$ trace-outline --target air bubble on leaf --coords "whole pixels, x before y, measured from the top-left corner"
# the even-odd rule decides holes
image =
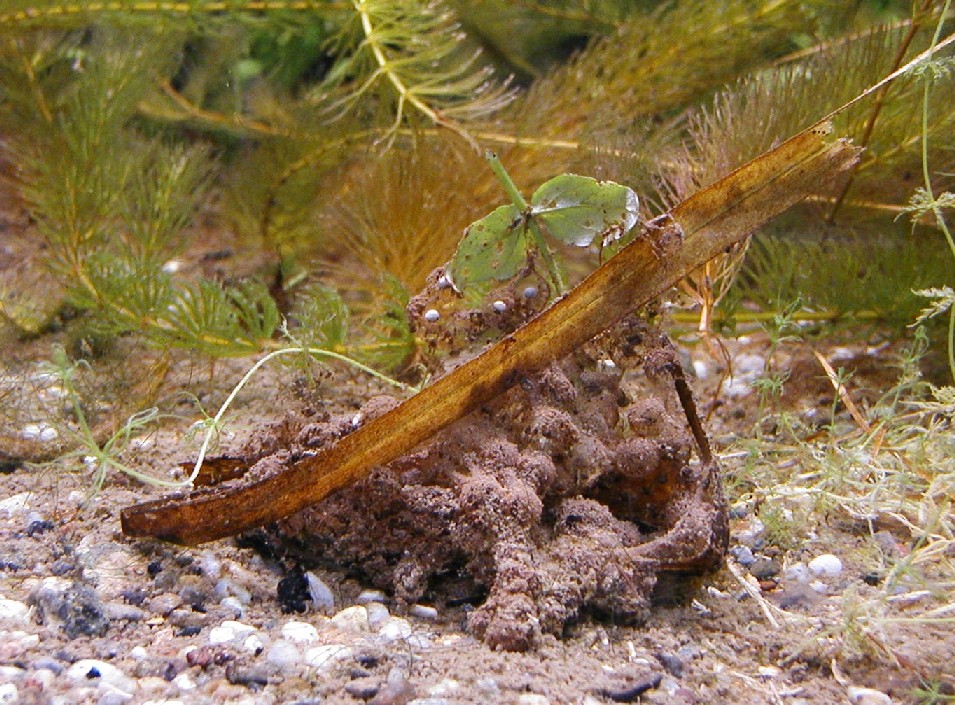
[[[431,322],[435,322],[440,319],[440,312],[435,309],[430,309],[425,312],[423,316],[426,321]]]
[[[524,289],[523,296],[527,299],[531,299],[535,298],[538,294],[538,289],[533,286],[529,286]]]
[[[503,313],[507,310],[507,306],[505,302],[500,300],[498,300],[493,302],[492,306],[493,310],[499,313]]]

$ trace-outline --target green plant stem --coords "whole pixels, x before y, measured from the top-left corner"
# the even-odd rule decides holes
[[[544,262],[553,286],[558,295],[566,293],[566,285],[562,277],[558,266],[531,211],[531,208],[513,181],[496,154],[489,150],[485,152],[485,157],[491,169],[502,185],[506,193],[516,208],[521,212],[526,224],[534,239],[535,248],[540,255]]]
[[[922,101],[922,132],[921,151],[924,186],[928,200],[932,205],[932,210],[937,222],[943,233],[953,258],[955,258],[955,240],[948,226],[941,208],[935,197],[931,181],[928,152],[929,118],[929,101],[931,82],[928,78],[924,78]],[[955,305],[949,309],[949,319],[947,349],[950,374],[955,382]],[[946,0],[941,12],[929,49],[934,49],[939,42],[943,25],[951,5],[951,0]]]

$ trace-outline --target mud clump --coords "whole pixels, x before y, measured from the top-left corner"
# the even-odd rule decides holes
[[[697,446],[673,380],[680,361],[664,333],[640,320],[630,319],[540,374],[526,375],[505,394],[438,434],[434,440],[321,502],[279,523],[272,534],[290,555],[305,563],[345,566],[408,605],[423,599],[479,605],[468,615],[467,630],[494,647],[510,650],[531,649],[543,633],[558,634],[583,612],[611,616],[617,622],[638,623],[646,618],[651,595],[660,573],[694,573],[714,568],[724,556],[728,534],[725,505],[715,462],[690,461]],[[397,401],[382,397],[370,400],[358,415],[332,417],[303,426],[291,448],[282,451],[283,462],[331,443],[363,422],[389,409]]]

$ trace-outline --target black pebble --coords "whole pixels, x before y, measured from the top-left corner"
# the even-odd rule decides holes
[[[56,528],[53,522],[49,520],[35,520],[29,524],[26,531],[28,537],[32,537],[37,534],[41,534]]]
[[[202,628],[199,626],[183,626],[176,632],[176,636],[185,637],[193,636],[199,634]]]
[[[263,669],[237,667],[233,662],[226,666],[226,677],[229,682],[235,685],[243,685],[256,691],[259,687],[268,684],[268,676]]]
[[[126,603],[135,606],[140,606],[144,603],[148,593],[144,588],[138,587],[134,588],[129,588],[122,591],[121,595]]]
[[[302,613],[306,611],[310,595],[308,588],[308,583],[303,570],[298,565],[279,581],[277,588],[277,595],[280,606],[283,613]]]
[[[662,674],[655,674],[636,682],[632,685],[623,688],[615,689],[603,689],[599,691],[601,695],[615,702],[624,702],[622,703],[636,702],[638,698],[649,690],[657,688],[662,681]]]
[[[158,560],[154,560],[148,564],[147,569],[147,573],[151,578],[155,578],[163,569],[162,563]]]

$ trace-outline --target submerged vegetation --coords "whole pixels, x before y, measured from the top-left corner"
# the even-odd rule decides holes
[[[621,183],[639,195],[639,217],[648,219],[845,103],[948,35],[951,3],[802,0],[536,2],[221,0],[75,2],[12,0],[0,7],[0,230],[0,346],[61,341],[52,369],[37,370],[11,354],[0,366],[0,460],[41,459],[59,450],[96,458],[95,484],[107,469],[130,470],[119,458],[133,433],[162,417],[156,409],[184,386],[169,372],[184,359],[197,368],[231,357],[285,357],[293,349],[322,361],[343,359],[419,383],[419,345],[404,308],[432,270],[452,259],[466,226],[498,212],[498,226],[518,233],[520,262],[539,267],[555,294],[594,267],[602,243],[557,236],[553,255],[531,228],[537,219],[510,207],[482,152],[497,152],[519,195],[571,172]],[[835,509],[872,527],[887,517],[915,543],[904,559],[884,564],[883,595],[846,615],[864,642],[884,654],[894,585],[921,579],[939,602],[923,618],[951,620],[953,521],[952,391],[939,385],[955,376],[955,244],[947,220],[955,189],[955,77],[948,49],[836,117],[836,129],[866,148],[861,162],[835,193],[823,192],[689,277],[673,296],[676,321],[723,333],[764,321],[815,326],[863,339],[875,332],[913,340],[898,386],[861,413],[855,428],[807,429],[775,410],[786,372],[770,368],[776,339],[763,377],[762,428],[729,478],[737,500],[763,503],[777,541],[785,545],[793,528]],[[947,349],[948,369],[928,385],[918,372],[930,346]],[[20,433],[43,412],[74,433]],[[470,271],[489,265],[480,247]]]

